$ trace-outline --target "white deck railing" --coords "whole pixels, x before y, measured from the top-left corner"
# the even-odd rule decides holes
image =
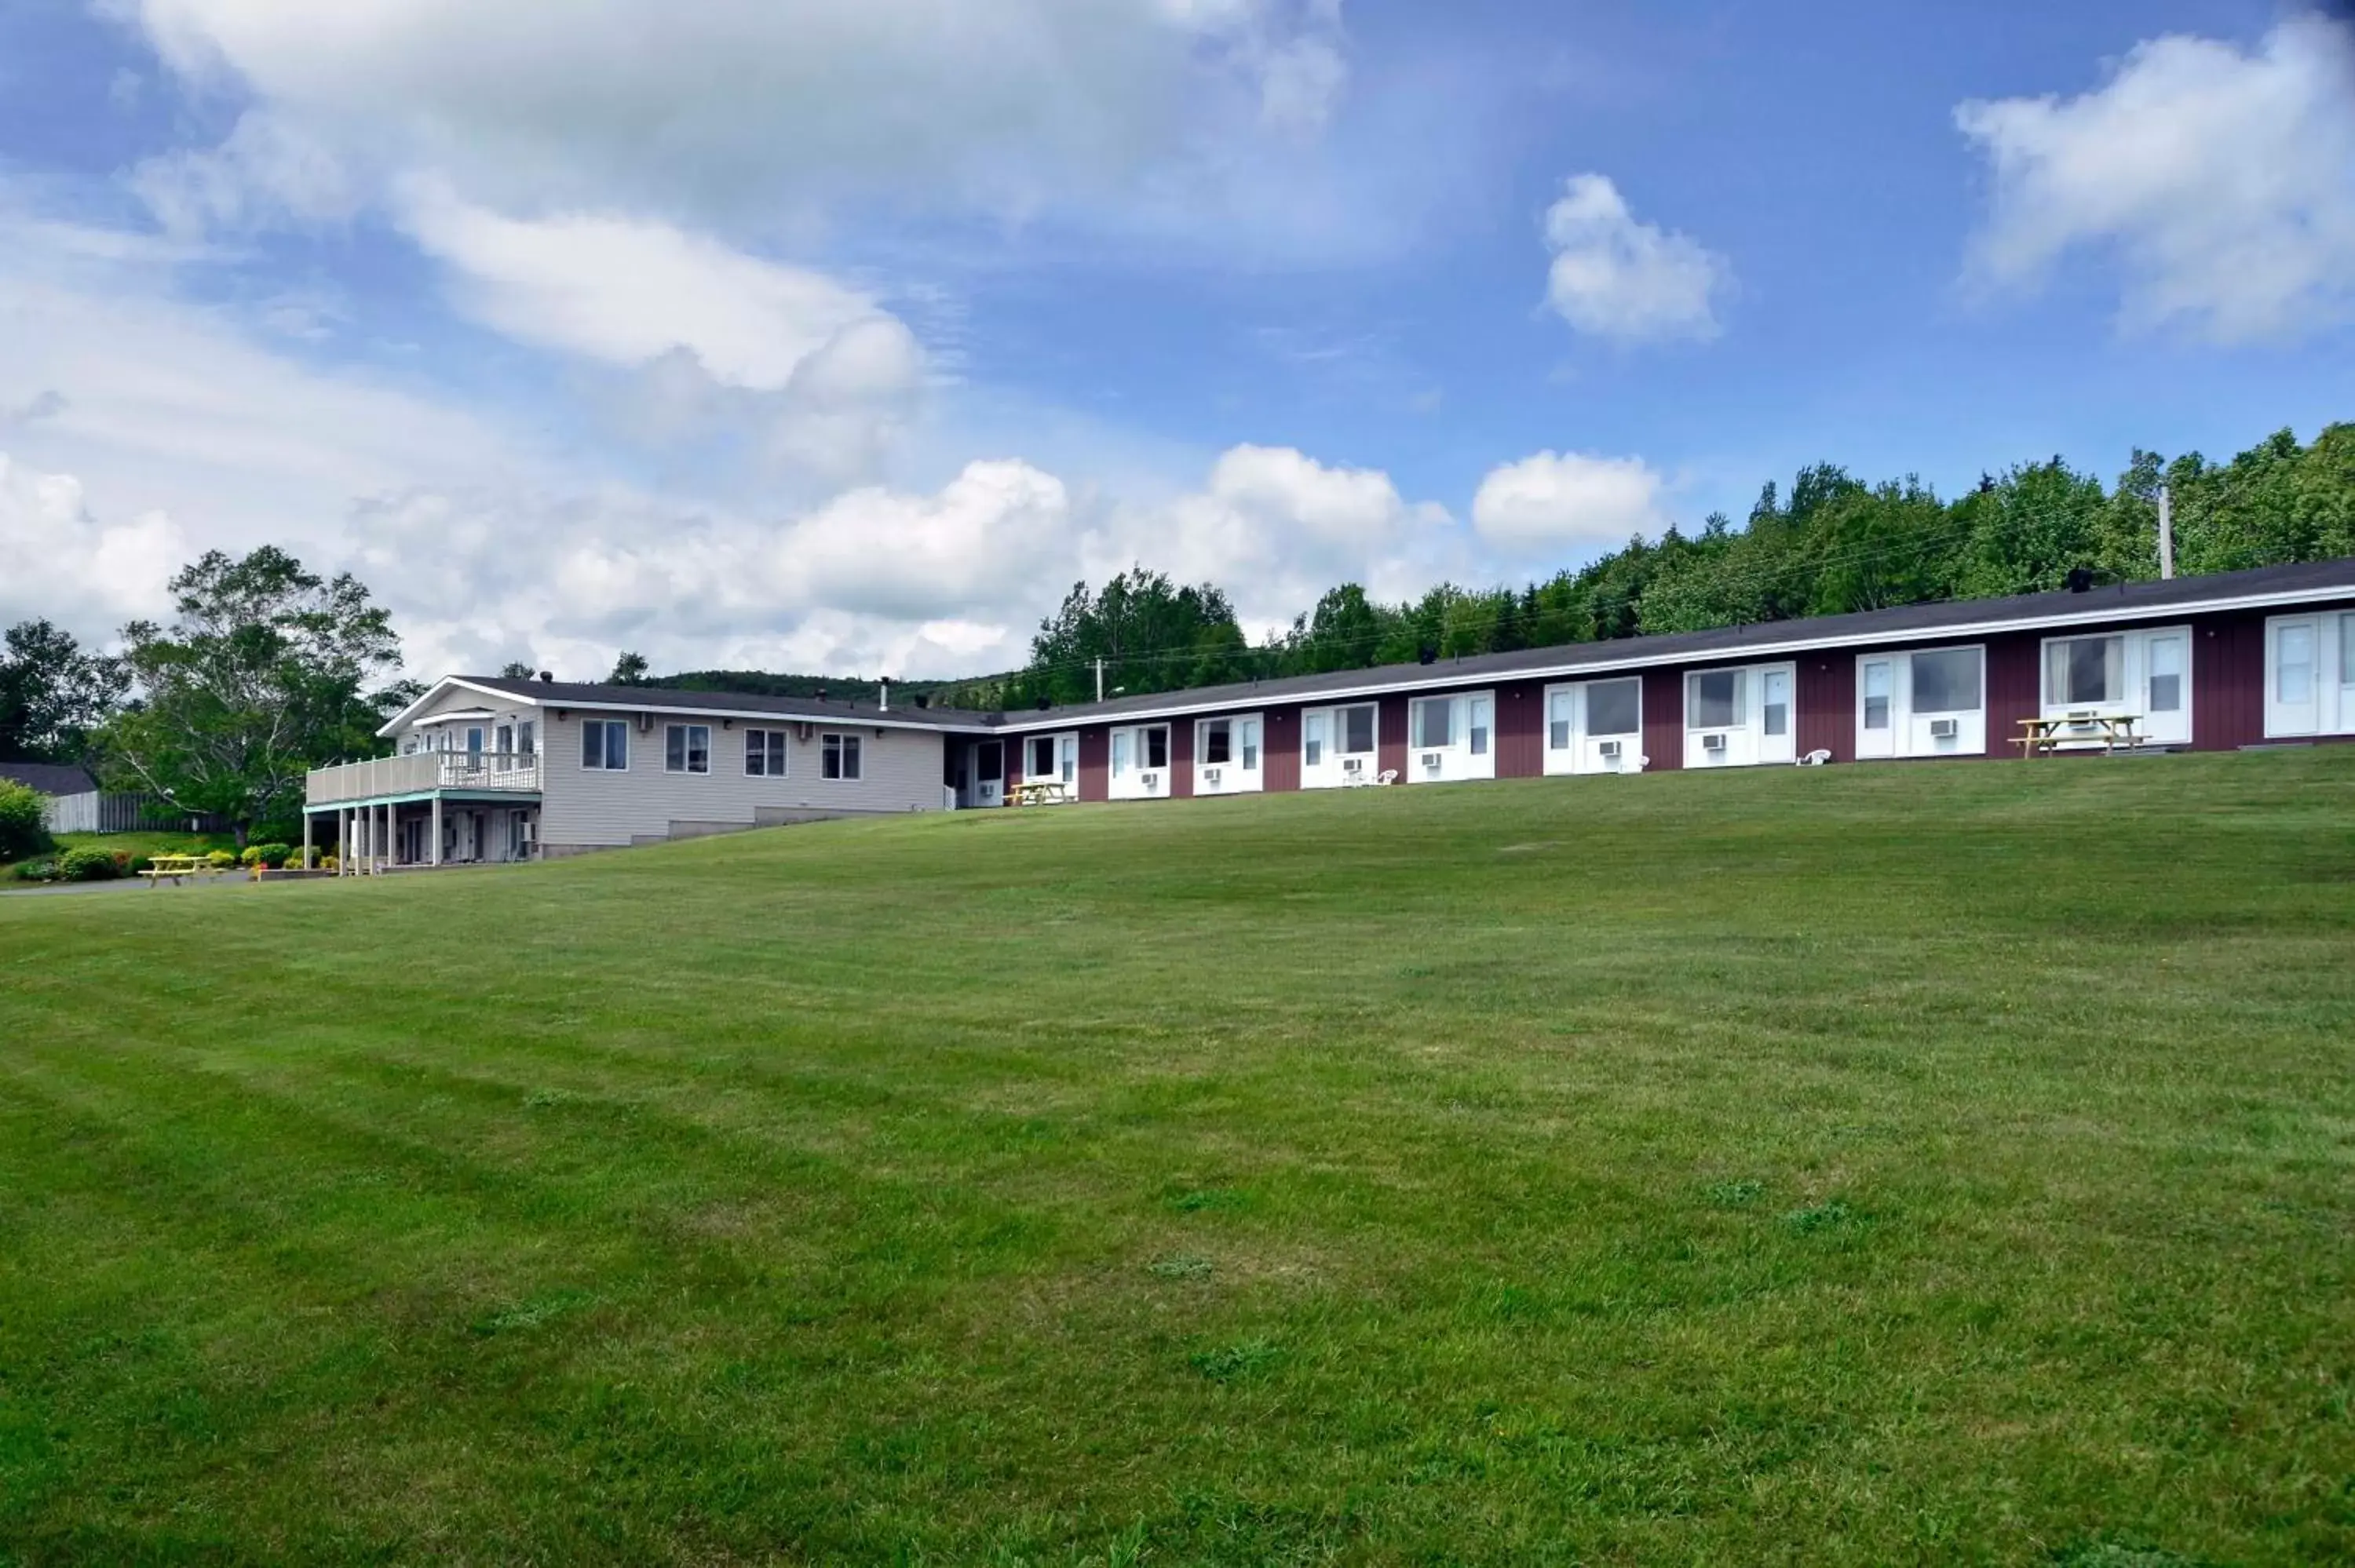
[[[431,751],[345,764],[312,770],[306,777],[306,804],[313,806],[428,792],[436,789],[537,793],[541,788],[540,758],[532,755]]]

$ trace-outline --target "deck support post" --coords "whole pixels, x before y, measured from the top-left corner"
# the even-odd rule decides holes
[[[302,868],[307,871],[310,867],[312,855],[314,821],[312,810],[305,805],[302,816]]]
[[[431,797],[429,865],[439,867],[442,863],[443,811],[442,799],[437,791]]]

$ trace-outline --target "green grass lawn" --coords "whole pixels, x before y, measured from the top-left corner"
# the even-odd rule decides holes
[[[2355,1554],[2355,747],[2222,757],[1681,774],[827,823],[520,869],[0,903],[0,1562],[613,1563],[2315,1563]]]

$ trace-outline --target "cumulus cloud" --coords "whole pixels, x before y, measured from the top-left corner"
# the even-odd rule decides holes
[[[553,198],[741,216],[888,183],[1003,211],[1028,210],[1071,189],[1111,193],[1141,164],[1263,124],[1321,124],[1346,81],[1337,0],[778,0],[767,4],[676,5],[665,0],[502,0],[497,5],[421,5],[410,0],[109,0],[138,24],[183,80],[235,86],[357,156],[464,175],[470,197],[504,209]]]
[[[1966,101],[1955,111],[1957,128],[1988,159],[1993,203],[1969,259],[1974,280],[1995,288],[2033,285],[2066,253],[2083,249],[2105,256],[2121,275],[2124,324],[2143,330],[2174,323],[2221,344],[2292,336],[2355,320],[2355,34],[2344,25],[2310,16],[2281,22],[2253,51],[2215,40],[2173,35],[2137,45],[2100,88],[2079,95]]]
[[[163,513],[150,513],[123,523],[101,524],[90,511],[80,480],[70,474],[40,471],[0,451],[0,625],[42,617],[94,636],[129,619],[157,614],[168,607],[167,581],[186,559],[187,541],[178,527]]]
[[[1494,468],[1481,482],[1472,505],[1473,526],[1482,540],[1510,559],[1560,558],[1617,547],[1634,535],[1654,534],[1667,526],[1662,477],[1641,459],[1547,451]]]
[[[1731,282],[1730,263],[1688,236],[1637,220],[1611,178],[1592,173],[1572,176],[1545,217],[1545,239],[1553,255],[1549,273],[1548,302],[1579,332],[1623,343],[1681,339],[1705,341],[1720,334],[1715,302]]]

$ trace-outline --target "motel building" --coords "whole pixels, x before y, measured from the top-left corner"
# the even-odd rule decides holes
[[[1984,600],[1954,602],[1127,697],[1066,708],[996,714],[548,681],[451,675],[382,727],[394,755],[313,771],[306,790],[305,842],[342,844],[346,873],[533,859],[826,818],[1044,802],[1136,801],[1320,789],[1464,783],[1501,778],[2016,757],[2032,733],[2040,754],[2222,750],[2355,738],[2355,559]]]

